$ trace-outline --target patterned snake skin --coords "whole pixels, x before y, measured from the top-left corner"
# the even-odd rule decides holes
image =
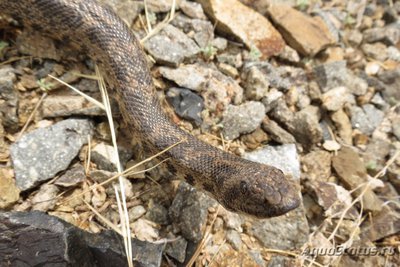
[[[55,39],[77,45],[89,54],[101,68],[106,75],[106,80],[115,95],[122,114],[135,138],[139,138],[150,151],[160,151],[182,140],[184,141],[166,153],[169,171],[183,173],[185,180],[192,185],[205,190],[228,210],[239,212],[263,218],[281,215],[297,207],[300,203],[298,188],[292,181],[286,178],[282,171],[274,167],[252,162],[222,151],[197,139],[174,125],[163,111],[156,95],[150,72],[148,68],[145,56],[140,44],[127,27],[115,14],[111,9],[103,6],[94,0],[0,0],[0,13],[11,16],[25,25]]]

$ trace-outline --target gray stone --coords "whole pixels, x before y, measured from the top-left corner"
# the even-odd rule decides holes
[[[228,140],[232,140],[240,136],[240,134],[249,133],[253,131],[262,124],[261,123],[265,116],[265,109],[264,105],[259,102],[251,101],[238,106],[229,105],[227,109],[224,111],[222,123],[223,127],[223,133],[224,137]]]
[[[18,123],[19,121],[17,112],[18,102],[18,95],[16,90],[14,90],[14,83],[16,80],[15,70],[10,66],[7,65],[0,68],[0,98],[4,100],[4,102],[0,102],[0,113],[2,120],[3,125],[10,130],[15,131],[19,128]]]
[[[349,44],[355,47],[359,46],[361,43],[363,39],[363,35],[359,30],[355,29],[354,29],[350,31],[346,34],[347,42],[348,40]]]
[[[383,90],[382,94],[385,101],[391,105],[393,105],[399,102],[400,100],[400,90],[397,89],[400,88],[400,68],[395,68],[397,69],[385,71],[378,75],[379,80],[384,83],[383,84],[379,89]]]
[[[330,90],[323,94],[321,98],[324,108],[329,111],[336,111],[342,108],[343,106],[347,101],[347,88],[345,87],[337,87]]]
[[[204,100],[204,105],[208,110],[213,111],[226,107],[229,103],[240,104],[243,98],[243,90],[235,80],[223,74],[215,68],[204,64],[195,63],[195,64],[180,66],[179,68],[175,69],[164,67],[159,68],[161,75],[165,78],[173,81],[181,87],[189,89],[200,93]]]
[[[276,89],[272,88],[264,98],[263,97],[261,101],[264,105],[266,110],[266,113],[270,112],[272,110],[277,106],[278,102],[279,99],[282,98],[283,95],[284,94]]]
[[[373,28],[365,30],[363,33],[364,42],[371,43],[378,42],[380,41],[388,45],[395,45],[399,42],[400,38],[400,25],[398,24],[393,24],[387,26],[383,28]]]
[[[54,184],[66,187],[76,186],[77,184],[86,180],[86,176],[84,167],[80,164],[75,164],[72,168],[68,170],[55,181]]]
[[[118,15],[121,18],[129,25],[131,24],[141,11],[143,7],[142,3],[134,1],[126,0],[102,0],[99,2],[102,2],[112,7],[113,9]]]
[[[138,205],[133,207],[128,210],[129,218],[130,222],[133,222],[141,217],[146,213],[146,209],[141,205]]]
[[[199,46],[204,49],[208,45],[211,43],[214,38],[214,28],[211,22],[207,20],[197,19],[192,19],[185,16],[181,14],[178,14],[171,23],[176,27],[182,30],[186,34],[190,34]]]
[[[145,49],[153,56],[158,63],[177,67],[184,59],[192,57],[201,51],[194,41],[188,37],[180,30],[172,25],[168,24],[156,35],[149,38],[144,44]]]
[[[122,238],[114,232],[108,231],[104,231],[99,234],[93,234],[82,230],[56,217],[50,216],[40,212],[4,212],[0,214],[0,247],[2,247],[0,254],[0,266],[6,266],[10,265],[17,266],[22,262],[27,263],[32,266],[83,266],[92,267],[96,266],[100,267],[113,266],[127,266],[126,257]],[[141,241],[133,238],[132,241],[132,255],[134,266],[149,266],[156,267],[161,266],[162,256],[165,245]]]
[[[294,131],[294,118],[295,114],[294,113],[287,105],[284,99],[280,98],[276,100],[274,105],[271,111],[268,113],[270,116],[272,118],[290,132]]]
[[[192,18],[203,19],[207,19],[207,17],[205,15],[202,7],[201,4],[194,2],[183,0],[180,5],[180,9],[188,16]]]
[[[157,203],[151,203],[150,207],[149,207],[145,217],[149,220],[161,225],[165,225],[169,224],[168,210],[163,206]]]
[[[62,117],[74,115],[104,116],[105,112],[102,108],[89,101],[85,97],[78,95],[63,95],[51,94],[46,97],[43,101],[41,107],[41,112],[43,117]]]
[[[260,149],[250,152],[246,152],[243,157],[252,161],[274,166],[282,170],[286,174],[290,174],[296,179],[300,179],[300,164],[295,144],[285,144],[287,145],[275,146],[266,146]]]
[[[220,51],[222,51],[226,49],[228,44],[228,43],[227,39],[221,37],[217,37],[212,40],[211,45],[216,48]]]
[[[250,68],[254,66],[258,68],[265,74],[268,81],[269,81],[270,87],[273,87],[278,89],[282,91],[287,91],[293,86],[293,82],[288,78],[287,79],[288,74],[285,68],[279,68],[275,67],[271,64],[263,61],[264,62],[252,62],[247,64],[244,68]]]
[[[386,44],[385,46],[383,43],[379,43],[369,44],[367,43],[362,45],[361,48],[365,55],[366,56],[375,59],[379,61],[384,61],[386,60],[388,56]]]
[[[173,107],[176,113],[182,118],[194,122],[198,126],[200,126],[202,122],[201,113],[204,108],[204,100],[200,96],[193,92],[188,89],[180,88],[173,87],[168,90],[166,96],[167,100]]]
[[[232,246],[235,250],[240,251],[240,249],[242,245],[242,241],[240,235],[237,231],[233,230],[228,230],[226,234],[226,239],[228,243],[232,245]]]
[[[49,127],[37,129],[23,136],[15,143],[11,147],[11,157],[14,167],[17,186],[23,191],[34,187],[40,183],[53,177],[59,172],[66,169],[79,152],[82,145],[87,143],[88,135],[92,133],[92,125],[89,120],[81,119],[69,119],[57,123]]]
[[[155,13],[166,12],[167,12],[171,11],[173,2],[173,0],[147,0],[147,2],[146,3],[149,10]],[[178,8],[180,4],[181,0],[176,0],[175,3],[175,8]]]
[[[398,115],[393,119],[392,120],[392,131],[393,133],[400,142],[400,115]]]
[[[294,137],[288,132],[280,126],[279,125],[279,124],[274,121],[267,118],[265,118],[262,123],[262,128],[264,131],[268,133],[272,140],[281,144],[288,144],[295,143],[296,141]]]
[[[385,113],[371,105],[372,104],[367,104],[361,107],[356,106],[352,106],[350,110],[351,112],[351,121],[353,128],[357,128],[363,133],[367,135],[371,135],[375,129],[379,126],[382,121]]]
[[[170,242],[166,245],[165,252],[170,256],[175,259],[179,262],[182,263],[185,261],[186,255],[186,250],[188,242],[183,238],[180,238],[172,242]]]
[[[297,141],[310,148],[311,145],[316,144],[322,140],[323,136],[322,128],[319,123],[319,117],[318,119],[319,112],[318,108],[314,106],[310,106],[295,114],[293,122],[294,129],[291,133],[293,134]]]
[[[118,147],[119,157],[115,154],[114,147],[106,144],[102,142],[97,144],[91,151],[91,157],[92,161],[96,164],[99,169],[108,171],[112,172],[118,170],[117,166],[118,164],[118,159],[122,166],[120,167],[124,167],[128,160],[132,157],[133,153],[131,147],[120,146]]]
[[[202,239],[204,230],[206,226],[206,221],[208,212],[208,208],[211,204],[216,202],[210,202],[209,198],[204,195],[184,182],[181,182],[178,188],[177,193],[169,209],[169,215],[180,231],[183,237],[187,240],[194,242],[198,242]]]
[[[247,70],[246,77],[245,86],[244,84],[245,90],[245,96],[250,100],[259,100],[267,95],[269,87],[269,82],[265,74],[256,67],[253,66]]]
[[[266,266],[266,264],[261,253],[259,252],[261,251],[253,250],[249,250],[248,252],[249,254],[259,267],[260,266]]]
[[[391,46],[387,48],[388,59],[394,60],[395,61],[400,62],[400,52],[398,48],[394,46]]]

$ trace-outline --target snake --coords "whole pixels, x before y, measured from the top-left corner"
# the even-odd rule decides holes
[[[13,19],[24,26],[63,43],[71,44],[85,52],[100,68],[113,95],[117,102],[124,121],[133,137],[138,138],[149,151],[167,151],[162,155],[169,159],[166,164],[169,171],[173,173],[180,173],[184,180],[196,188],[204,190],[229,211],[260,218],[268,218],[282,215],[298,207],[300,203],[300,192],[298,184],[276,167],[251,161],[222,150],[198,139],[175,124],[163,109],[155,88],[146,55],[139,41],[124,21],[118,17],[110,7],[94,0],[0,0],[0,13]]]

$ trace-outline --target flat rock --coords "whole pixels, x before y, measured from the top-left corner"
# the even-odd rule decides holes
[[[252,161],[274,166],[280,169],[287,174],[291,174],[296,179],[300,179],[300,164],[295,144],[285,144],[287,145],[275,146],[266,146],[258,150],[248,152],[244,154],[244,158]]]
[[[275,24],[282,29],[281,31],[287,43],[293,48],[301,54],[307,56],[313,56],[323,49],[335,42],[335,38],[331,34],[326,24],[318,17],[312,18],[297,10],[287,5],[278,4],[274,4],[269,7],[268,12]]]
[[[43,101],[41,107],[41,112],[43,117],[60,117],[76,115],[105,116],[105,111],[101,108],[90,102],[84,97],[79,95],[56,95],[52,94],[47,96]]]
[[[367,135],[371,135],[376,128],[380,125],[384,118],[384,112],[376,108],[372,104],[367,104],[360,107],[356,106],[352,106],[350,110],[351,112],[351,121],[353,128],[357,128],[363,133]]]
[[[229,105],[225,111],[224,111],[222,123],[223,127],[223,133],[224,137],[228,140],[232,140],[240,136],[240,134],[249,133],[253,131],[262,124],[261,123],[265,116],[265,108],[263,104],[259,102],[251,101],[238,106]]]
[[[195,55],[200,52],[200,50],[196,43],[190,38],[187,36],[180,30],[172,25],[168,24],[157,34],[149,38],[144,44],[144,48],[148,51],[151,56],[153,56],[158,63],[177,67],[181,63],[182,63],[184,59],[193,57]]]
[[[296,142],[295,138],[288,132],[284,129],[276,122],[272,120],[267,117],[265,117],[262,123],[262,129],[270,136],[272,140],[281,144],[291,144]]]
[[[217,203],[184,182],[180,182],[177,193],[169,209],[169,215],[178,228],[185,239],[197,243],[202,239],[207,220],[208,208]]]
[[[162,76],[177,83],[181,87],[189,89],[200,93],[204,100],[204,106],[211,111],[217,111],[226,107],[230,103],[239,104],[243,98],[243,90],[235,80],[223,74],[215,68],[196,63],[197,64],[183,65],[176,69],[164,67],[160,67],[159,70]]]
[[[0,168],[0,209],[4,209],[10,206],[16,202],[18,201],[19,197],[20,190],[18,188],[15,183],[15,181],[12,176],[12,170],[5,168]]]
[[[349,190],[355,189],[361,184],[368,181],[366,169],[363,162],[358,154],[350,147],[342,147],[338,152],[332,159],[332,165],[341,180]],[[367,189],[363,197],[363,201],[364,209],[368,210],[377,211],[381,211],[383,203],[375,193],[371,189]],[[354,193],[359,195],[360,191],[359,190]]]
[[[280,34],[265,17],[236,0],[227,0],[223,1],[215,0],[200,0],[204,10],[209,17],[215,22],[216,28],[221,33],[235,38],[241,41],[250,49],[256,49],[260,51],[262,60],[268,58],[271,56],[279,54],[284,48],[285,44]]]
[[[331,174],[331,168],[332,156],[329,152],[321,150],[317,150],[309,153],[305,155],[302,159],[302,163],[305,169],[304,171],[309,179],[312,180],[323,181],[327,181]]]
[[[86,180],[86,176],[84,167],[80,164],[75,164],[72,168],[68,170],[55,181],[54,184],[66,187],[76,186],[77,184]]]
[[[38,184],[53,177],[59,172],[66,169],[79,152],[82,145],[87,143],[88,135],[92,133],[92,125],[89,120],[81,119],[69,119],[57,123],[49,127],[37,129],[23,136],[15,143],[11,147],[11,157],[15,172],[16,183],[19,188],[23,191],[34,187]]]
[[[204,108],[204,101],[202,97],[188,89],[183,88],[179,88],[173,87],[168,90],[166,96],[167,100],[173,107],[176,113],[182,118],[194,122],[198,126],[200,126],[202,122],[201,113]]]
[[[125,251],[122,238],[115,233],[109,231],[105,231],[100,234],[92,234],[84,231],[56,217],[50,216],[40,212],[8,212],[0,214],[0,264],[2,266],[26,266],[27,263],[32,266],[97,266],[101,267],[112,266],[128,266],[126,260]],[[162,255],[165,244],[154,244],[134,239],[132,241],[133,261],[135,265],[157,267],[161,265]]]

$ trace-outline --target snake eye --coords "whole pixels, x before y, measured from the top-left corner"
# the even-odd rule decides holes
[[[246,182],[245,181],[241,181],[240,184],[240,190],[242,194],[246,194],[248,190],[248,186]]]

